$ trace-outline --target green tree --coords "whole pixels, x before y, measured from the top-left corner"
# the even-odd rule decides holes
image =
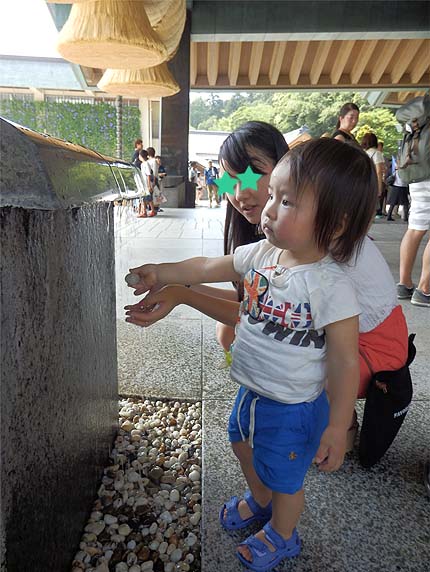
[[[204,100],[200,97],[190,103],[190,124],[192,128],[198,129],[200,124],[205,121],[211,116],[209,108]]]
[[[217,125],[220,130],[231,131],[235,129],[247,121],[254,120],[264,121],[273,124],[275,117],[273,106],[263,103],[254,103],[256,104],[243,106],[239,108],[229,116],[218,121]]]
[[[354,133],[359,142],[366,132],[372,132],[377,136],[378,140],[384,142],[384,152],[386,155],[397,154],[397,149],[398,141],[401,137],[396,128],[398,123],[393,112],[389,109],[385,108],[372,108],[361,113],[358,125]]]

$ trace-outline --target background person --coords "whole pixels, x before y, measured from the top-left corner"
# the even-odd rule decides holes
[[[144,187],[145,191],[139,205],[138,218],[146,218],[147,216],[152,217],[156,215],[156,211],[154,207],[153,199],[152,194],[152,178],[151,176],[152,172],[148,162],[148,154],[146,150],[142,149],[140,153],[139,158],[141,162],[141,169]],[[148,207],[150,212],[148,214],[147,212]]]
[[[136,166],[140,171],[141,167],[141,162],[139,158],[140,151],[143,149],[143,143],[142,139],[136,139],[134,143],[134,153],[131,162],[134,166]]]
[[[376,135],[373,133],[366,133],[361,140],[361,147],[363,148],[374,163],[378,180],[378,203],[376,213],[376,218],[383,218],[383,207],[385,196],[385,160],[383,155],[377,148],[378,143]]]
[[[214,181],[218,178],[219,173],[217,168],[213,165],[212,161],[208,161],[208,168],[204,171],[206,187],[208,191],[209,201],[209,205],[211,209],[213,200],[215,203],[215,208],[220,206],[221,199],[218,194],[218,188]]]
[[[355,137],[352,133],[352,131],[357,125],[359,118],[359,109],[357,105],[351,102],[350,102],[343,105],[339,112],[339,116],[337,121],[336,128],[331,137],[344,142],[348,141],[358,144],[358,143]]]

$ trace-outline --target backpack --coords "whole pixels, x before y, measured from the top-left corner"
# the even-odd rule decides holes
[[[407,184],[418,182],[430,179],[430,97],[427,93],[424,97],[418,97],[414,98],[397,110],[396,115],[397,120],[404,125],[405,133],[400,146],[397,164],[398,164],[398,173],[401,181]]]

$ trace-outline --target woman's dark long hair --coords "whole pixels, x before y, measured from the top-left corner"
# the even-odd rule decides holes
[[[254,162],[259,159],[273,162],[273,168],[289,149],[282,133],[276,128],[268,123],[257,121],[251,121],[242,125],[229,135],[220,148],[219,161],[226,169],[236,173],[243,173],[250,164],[254,172],[262,174],[259,165]],[[236,247],[254,242],[262,238],[258,230],[258,225],[249,223],[244,216],[235,209],[228,201],[224,232],[224,254],[233,253]]]

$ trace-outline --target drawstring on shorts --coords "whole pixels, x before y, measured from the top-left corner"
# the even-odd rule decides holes
[[[250,409],[249,436],[249,442],[252,449],[253,447],[253,441],[255,429],[255,411],[257,402],[259,399],[258,395],[251,400]],[[237,413],[237,421],[241,436],[242,441],[246,441],[246,438],[241,427],[240,416],[241,409],[244,401],[249,392],[248,388],[242,396],[238,406]]]

